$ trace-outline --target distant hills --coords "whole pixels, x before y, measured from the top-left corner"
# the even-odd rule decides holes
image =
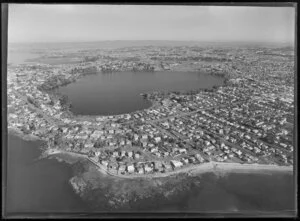
[[[177,41],[155,40],[116,40],[112,41],[108,41],[88,42],[60,42],[38,43],[9,43],[8,46],[9,49],[21,48],[24,49],[38,49],[42,48],[53,49],[65,49],[78,48],[82,48],[89,49],[87,48],[95,49],[99,48],[108,49],[113,49],[125,47],[155,46],[201,46],[208,47],[212,46],[223,47],[294,47],[294,45],[290,43],[253,42],[211,42],[189,41]]]

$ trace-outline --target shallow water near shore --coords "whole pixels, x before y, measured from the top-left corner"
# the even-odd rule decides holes
[[[129,202],[121,211],[138,212],[144,211],[147,212],[202,212],[206,213],[211,212],[217,213],[232,212],[236,213],[245,212],[276,212],[280,213],[293,211],[295,207],[294,200],[294,188],[293,177],[290,173],[276,172],[269,174],[257,174],[229,173],[221,177],[209,172],[195,177],[188,177],[180,180],[178,187],[187,187],[182,191],[177,193],[170,198],[156,196],[154,190],[152,198],[145,199],[141,200],[134,204]],[[95,181],[101,181],[97,190],[87,194],[84,200],[74,193],[71,186],[68,181],[74,174],[69,164],[52,159],[44,159],[39,161],[35,161],[41,153],[39,149],[40,142],[25,141],[15,136],[8,135],[8,161],[7,210],[10,212],[44,212],[48,213],[55,212],[104,212],[108,209],[104,204],[106,203],[105,190],[110,189],[119,185],[122,187],[129,186],[134,189],[145,181],[141,180],[116,180],[105,175],[93,173],[99,176]],[[163,178],[169,182],[175,182],[177,178],[176,177]],[[160,187],[167,191],[168,185]]]
[[[49,213],[54,212],[75,212],[87,210],[86,206],[78,196],[73,191],[68,182],[72,175],[72,171],[68,164],[59,162],[53,159],[47,159],[37,160],[41,153],[39,146],[41,145],[41,141],[25,141],[16,136],[8,135],[8,146],[7,189],[7,211],[12,213],[17,212],[25,213],[26,212],[32,213],[43,212]]]
[[[199,212],[220,213],[225,213],[229,212],[236,213],[241,213],[270,212],[279,213],[290,212],[295,209],[294,202],[294,192],[293,179],[290,174],[278,173],[270,175],[262,174],[252,174],[230,173],[225,176],[219,177],[212,173],[206,173],[200,178],[198,178],[201,184],[190,189],[183,199],[179,199],[179,203],[175,205],[171,204],[160,210],[163,211]]]

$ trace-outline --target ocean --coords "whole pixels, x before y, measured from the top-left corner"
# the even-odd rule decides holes
[[[127,209],[126,212],[179,212],[188,213],[192,212],[216,215],[225,213],[244,214],[270,213],[271,214],[293,214],[295,207],[294,195],[295,196],[293,176],[291,174],[276,172],[269,174],[230,173],[224,176],[220,177],[208,172],[186,182],[191,188],[183,193],[173,197],[171,201],[168,199],[157,201],[156,205],[149,206],[148,200],[140,200],[138,209],[134,207]],[[18,137],[13,135],[8,135],[8,157],[6,203],[7,212],[12,214],[17,213],[31,214],[42,213],[52,214],[76,212],[87,213],[104,212],[105,208],[98,205],[97,209],[93,209],[89,206],[92,202],[86,202],[76,195],[68,181],[73,175],[71,166],[69,164],[52,159],[47,159],[37,160],[41,153],[40,147],[41,141],[25,141]],[[101,176],[102,182],[105,183],[111,182],[105,176]],[[97,198],[105,197],[103,192],[103,196],[97,194]],[[129,181],[123,180],[124,184]],[[108,185],[115,185],[111,183]]]

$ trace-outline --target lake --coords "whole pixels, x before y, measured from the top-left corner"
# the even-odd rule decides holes
[[[61,94],[68,96],[72,104],[71,111],[77,115],[111,115],[127,113],[148,108],[151,106],[151,102],[143,98],[140,94],[157,90],[180,91],[192,90],[202,88],[211,88],[215,85],[222,85],[224,81],[224,78],[217,77],[202,73],[190,72],[173,72],[163,71],[161,72],[126,72],[104,73],[99,73],[86,76],[73,83],[69,84],[58,89]]]

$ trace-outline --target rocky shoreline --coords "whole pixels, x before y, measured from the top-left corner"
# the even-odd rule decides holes
[[[195,171],[188,173],[183,173],[173,174],[172,176],[155,178],[146,178],[124,179],[108,175],[102,173],[90,162],[86,159],[73,156],[68,157],[60,154],[53,155],[54,158],[61,159],[70,164],[73,170],[73,176],[69,181],[75,193],[79,195],[93,210],[103,209],[107,211],[125,211],[134,208],[138,210],[142,209],[145,207],[155,209],[159,208],[160,203],[170,202],[178,199],[189,191],[192,186],[201,186],[200,178],[209,174],[212,176],[221,177],[225,176],[230,173],[265,173],[270,174],[271,170],[271,167],[264,170],[253,169],[247,170],[242,166],[236,169],[225,165],[222,169],[219,164],[215,170],[208,170],[209,164],[206,169],[207,170]],[[276,170],[279,172],[293,172],[288,167],[281,170]],[[143,207],[140,206],[142,201]]]
[[[81,197],[90,207],[96,210],[100,208],[110,211],[119,210],[117,211],[127,210],[133,207],[138,207],[141,201],[155,205],[155,202],[159,197],[162,202],[162,200],[171,200],[172,197],[181,193],[187,190],[184,180],[187,181],[191,178],[188,174],[182,174],[169,177],[148,179],[150,178],[124,179],[103,174],[98,171],[92,163],[85,159],[80,159],[72,156],[68,156],[59,154],[51,155],[51,158],[59,159],[69,164],[73,171],[73,176],[69,181],[69,183],[72,187],[75,193]]]
[[[146,178],[124,179],[107,175],[99,172],[97,168],[90,162],[84,158],[62,153],[47,156],[70,164],[73,172],[73,177],[68,181],[74,191],[82,200],[88,204],[90,208],[96,211],[129,211],[133,208],[139,211],[146,208],[156,210],[163,204],[169,202],[178,202],[175,200],[180,200],[192,187],[201,188],[201,177],[210,175],[219,177],[234,172],[247,172],[251,173],[256,172],[271,172],[272,167],[264,170],[255,169],[245,170],[246,165],[243,165],[239,168],[229,168],[230,165],[222,165],[217,165],[217,170],[208,170],[208,165],[205,171],[202,168],[202,172],[196,171],[189,173],[178,173],[168,177],[152,178]],[[293,172],[287,168],[283,168],[282,170],[278,170],[278,172]]]
[[[19,137],[24,140],[29,141],[40,141],[41,139],[40,137],[30,134],[25,134],[21,131],[15,128],[10,128],[9,126],[8,131],[8,133]]]

